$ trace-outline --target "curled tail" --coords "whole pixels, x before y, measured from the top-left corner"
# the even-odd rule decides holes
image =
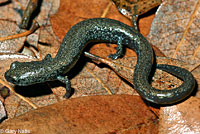
[[[136,90],[139,89],[138,93],[145,99],[151,102],[159,104],[170,104],[175,103],[185,98],[190,95],[193,90],[195,86],[195,80],[192,74],[188,70],[175,66],[163,64],[158,64],[157,67],[159,69],[167,72],[183,80],[183,82],[179,87],[169,90],[161,90],[151,87],[151,85],[150,84],[146,84],[147,80],[144,79],[142,83],[138,83],[138,79],[137,78],[139,78],[137,73],[133,75],[137,77],[134,79],[134,83]],[[144,86],[147,85],[149,86]]]

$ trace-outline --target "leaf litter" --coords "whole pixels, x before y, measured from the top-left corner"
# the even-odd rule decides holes
[[[57,39],[53,34],[50,33],[53,33],[48,31],[52,31],[51,26],[47,27],[49,26],[45,27],[42,27],[47,31],[45,32],[52,36],[52,34],[54,38],[55,37],[57,40],[58,38]],[[55,55],[56,51],[55,48],[52,47],[52,46],[48,46],[50,47],[50,54],[52,51],[53,55]],[[41,53],[45,55],[47,53],[48,53],[49,50],[47,50],[49,49],[43,51],[43,50],[43,49],[41,49],[43,52]],[[58,42],[60,41],[56,41],[56,44],[55,47],[60,48],[57,46],[56,45],[60,43]],[[44,46],[39,46],[40,48],[44,48]],[[45,40],[45,35],[43,39],[42,37],[42,40]],[[61,34],[63,38],[63,36],[65,34]],[[108,12],[108,16],[110,13],[111,12]],[[100,73],[101,76],[103,73]],[[46,41],[48,42],[48,38]],[[72,82],[73,84],[73,80],[74,80],[73,78]],[[41,36],[44,34],[39,35]],[[116,17],[117,16],[113,17],[116,18]],[[56,31],[54,30],[53,30],[54,32]],[[94,65],[93,65],[94,67],[96,66]],[[83,77],[82,77],[82,78],[86,79]],[[107,91],[103,92],[106,93],[106,92]],[[99,71],[94,71],[97,72]],[[90,82],[85,82],[88,83]],[[116,85],[115,82],[114,84]],[[43,43],[42,41],[41,43]],[[91,90],[93,90],[92,88]],[[112,89],[111,91],[113,91]],[[101,91],[100,93],[102,93]],[[73,15],[72,16],[73,18]],[[55,30],[55,27],[54,28]],[[51,49],[52,48],[54,49]],[[102,88],[101,89],[102,91]]]
[[[148,36],[149,41],[153,43],[157,47],[168,57],[175,58],[185,62],[185,66],[192,72],[199,86],[200,83],[199,78],[199,68],[200,59],[199,61],[200,55],[199,46],[200,42],[199,37],[200,30],[199,25],[199,19],[200,7],[199,9],[200,1],[198,0],[187,1],[175,0],[176,1],[167,0],[162,3],[157,12],[152,24],[150,32]],[[195,129],[200,127],[200,123],[198,119],[199,113],[199,93],[200,89],[198,85],[197,87],[193,94],[195,98],[191,97],[186,101],[177,105],[170,107],[162,107],[160,111],[160,118],[161,118],[159,131],[161,134],[168,133],[200,133],[199,129]],[[188,107],[188,101],[191,107],[186,109],[182,109],[178,106],[180,105]],[[192,112],[194,116],[186,116],[191,114]],[[189,127],[193,125],[195,127]],[[189,120],[195,121],[193,122]]]

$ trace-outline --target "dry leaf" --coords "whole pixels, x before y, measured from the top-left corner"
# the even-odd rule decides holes
[[[57,53],[57,52],[59,49],[61,43],[60,39],[56,36],[53,30],[51,25],[48,26],[46,26],[39,28],[41,29],[39,38],[38,47],[38,48],[40,51],[42,59],[48,54],[51,54],[53,58]]]
[[[66,33],[72,26],[81,21],[90,18],[97,18],[101,17],[101,16],[104,11],[106,7],[110,1],[106,0],[94,0],[90,1],[80,0],[72,0],[64,1],[66,0],[61,0],[59,10],[55,15],[51,17],[51,23],[54,31],[57,36],[61,39],[63,39]],[[106,18],[111,18],[122,21],[123,22],[130,25],[131,23],[128,19],[121,15],[113,4],[110,8],[106,16]]]
[[[132,16],[135,15],[140,15],[145,13],[155,7],[161,4],[162,0],[128,0],[130,1],[124,0],[112,0],[116,5],[120,13],[121,13],[130,19],[132,19]]]
[[[187,1],[181,1],[177,0],[173,1],[168,0],[163,2],[163,3],[160,7],[152,24],[151,30],[148,36],[150,42],[154,43],[154,45],[158,47],[166,56],[176,58],[185,62],[185,66],[191,71],[199,84],[199,66],[198,68],[200,54],[198,49],[199,47],[199,29],[198,25],[199,15],[200,8],[196,8],[199,6],[199,0]],[[198,105],[199,102],[197,98],[195,98],[193,98],[171,107],[165,107],[161,108],[161,112],[160,133],[164,134],[167,133],[200,133],[199,125],[200,123],[198,119],[199,113]],[[191,114],[191,113],[195,114],[195,118],[191,117],[185,117]],[[179,106],[187,108],[184,112]],[[196,95],[194,94],[197,97],[199,96],[199,89]],[[191,107],[187,107],[191,105]]]
[[[0,35],[1,39],[2,37],[6,37],[10,35],[15,35],[21,33],[22,33],[26,30],[22,30],[18,28],[20,26],[18,26],[21,21],[20,12],[22,12],[22,10],[21,10],[18,2],[16,1],[12,1],[14,2],[8,2],[4,5],[1,8],[0,12],[1,24],[2,24],[0,29],[1,29]],[[39,15],[36,19],[40,26],[44,26],[49,24],[49,22],[48,20],[50,15],[54,14],[57,10],[59,5],[59,2],[57,1],[53,1],[46,0],[42,1]],[[1,47],[0,51],[4,53],[15,53],[20,51],[24,44],[25,38],[26,37],[23,37],[11,40],[1,41]],[[27,37],[26,42],[26,44],[37,47],[38,41],[39,36],[40,32],[38,29],[36,32]],[[21,3],[20,4],[25,7],[26,6],[28,1],[27,0],[23,0],[19,2]],[[36,55],[39,57],[37,54]]]
[[[151,30],[148,36],[150,42],[151,42],[161,50],[166,56],[174,58],[185,61],[186,62],[191,65],[190,69],[194,68],[194,65],[200,63],[200,48],[199,50],[200,38],[199,34],[200,32],[199,24],[199,19],[200,7],[199,9],[200,1],[198,0],[185,1],[179,0],[174,0],[176,1],[169,0],[165,0],[160,7],[154,20],[152,24]]]
[[[5,108],[2,102],[0,100],[0,121],[3,121],[7,116],[5,109]]]
[[[1,12],[0,17],[2,20],[8,20],[6,21],[10,20],[13,20],[15,22],[20,22],[20,14],[16,11],[20,10],[20,7],[16,1],[1,0],[0,3],[2,4],[0,12]]]
[[[200,132],[200,99],[192,97],[191,98],[180,104],[168,107],[165,107],[161,108],[160,113],[160,119],[159,134],[170,134],[168,133],[175,134],[186,134],[184,133],[199,134]]]
[[[0,52],[3,53],[14,53],[20,50],[23,46],[25,39],[25,37],[21,37],[23,38],[14,39],[10,40],[0,41]],[[1,38],[4,37],[18,33],[20,31],[21,31],[16,23],[6,20],[0,20],[0,36]],[[1,10],[0,9],[0,14],[2,14]]]
[[[60,3],[59,3],[60,1],[44,0],[43,1],[39,1],[39,5],[38,3],[39,7],[40,5],[39,10],[40,10],[38,15],[35,20],[39,23],[40,26],[44,26],[48,24],[49,22],[48,23],[49,16],[55,14],[57,11]],[[21,0],[20,3],[22,6],[25,7],[27,6],[28,2],[27,0]],[[20,23],[22,18],[20,18],[20,21],[17,21]],[[17,6],[19,9],[19,5]],[[18,3],[16,3],[18,4],[20,4]]]
[[[138,22],[140,33],[146,37],[149,33],[153,19],[154,19],[155,15],[154,13],[150,14],[146,14],[146,15],[141,18],[143,19],[139,19],[139,24]],[[158,50],[160,51],[159,48]],[[154,45],[153,47],[155,47]]]
[[[50,134],[67,133],[69,134],[82,133],[100,134],[105,133],[123,133],[121,134],[130,133],[157,133],[157,119],[155,116],[143,102],[139,97],[137,97],[126,95],[114,95],[110,96],[96,96],[84,97],[73,99],[66,100],[53,105],[37,109],[26,114],[22,116],[16,117],[15,119],[9,120],[1,124],[0,129],[3,130],[7,129],[12,130],[17,130],[15,129],[24,130],[28,130],[32,134],[42,134],[46,133]]]
[[[200,66],[199,66],[195,68],[192,72],[195,78],[196,78],[197,86],[198,89],[196,94],[194,95],[199,98],[200,98],[200,85],[199,87],[200,83],[200,74],[199,76],[200,72]]]

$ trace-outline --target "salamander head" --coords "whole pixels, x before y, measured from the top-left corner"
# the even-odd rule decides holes
[[[46,81],[48,73],[47,73],[48,71],[44,69],[44,64],[41,63],[41,61],[23,62],[17,62],[17,61],[12,63],[9,70],[5,72],[5,76],[6,80],[14,84],[21,86],[25,86],[37,83],[40,83]]]

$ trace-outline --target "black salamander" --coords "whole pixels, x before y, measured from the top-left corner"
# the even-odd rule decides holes
[[[115,43],[118,45],[116,53],[109,56],[112,59],[116,59],[122,55],[124,46],[128,47],[134,50],[137,54],[138,58],[134,74],[133,80],[134,86],[138,93],[145,99],[151,102],[159,104],[169,104],[174,103],[183,99],[191,93],[194,88],[195,82],[193,75],[188,71],[182,68],[170,65],[163,64],[159,64],[155,67],[170,73],[180,78],[184,81],[183,84],[178,87],[171,90],[159,90],[154,88],[150,85],[148,80],[150,72],[152,68],[153,60],[153,51],[149,43],[145,37],[131,27],[121,22],[115,20],[104,18],[93,18],[95,19],[90,19],[80,22],[72,27],[65,36],[58,52],[54,59],[49,53],[42,61],[22,62],[13,62],[10,67],[10,68],[5,74],[6,80],[14,84],[21,86],[25,86],[37,83],[41,83],[47,81],[58,80],[66,84],[66,90],[67,92],[65,96],[69,97],[71,93],[71,87],[70,82],[66,75],[65,75],[77,62],[86,45],[91,42],[104,42]]]

